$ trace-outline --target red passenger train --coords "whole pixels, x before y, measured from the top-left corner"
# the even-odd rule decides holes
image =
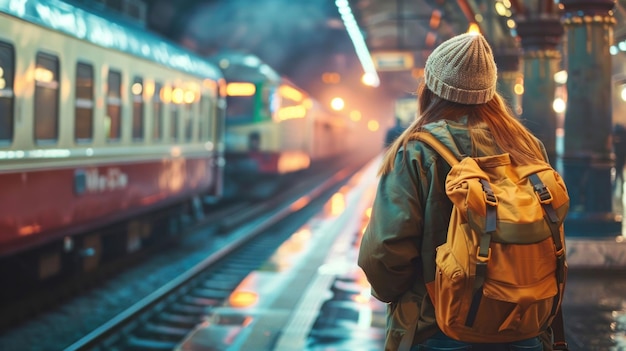
[[[104,225],[133,218],[150,211],[190,200],[200,195],[220,197],[223,171],[225,87],[221,70],[206,60],[129,25],[123,25],[60,1],[0,2],[0,185],[0,258],[17,263],[39,280],[54,276],[67,269],[65,256],[81,253],[80,267],[84,272],[97,267],[103,255],[108,255],[106,236],[95,230]],[[114,250],[130,252],[139,250],[152,233],[141,221],[131,222]],[[16,269],[17,265],[3,264],[2,270]]]
[[[0,194],[0,280],[7,282],[6,276],[32,283],[45,281],[68,272],[91,272],[107,261],[138,251],[160,239],[178,234],[180,215],[204,200],[220,201],[230,195],[266,196],[278,187],[284,177],[339,159],[353,151],[353,122],[343,115],[329,111],[304,91],[253,56],[228,53],[207,60],[136,27],[56,0],[24,2],[0,2],[0,182],[3,188]],[[157,224],[149,216],[156,211],[174,211],[174,216],[163,216]],[[107,230],[115,224],[116,231]]]

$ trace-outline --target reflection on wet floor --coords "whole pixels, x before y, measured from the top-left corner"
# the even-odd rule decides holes
[[[308,337],[306,351],[336,351],[343,350],[376,351],[383,350],[385,336],[386,314],[386,305],[372,298],[369,292],[369,286],[362,271],[354,265],[348,273],[336,277],[330,289],[332,293],[331,297],[322,304],[319,314]],[[352,257],[352,262],[356,262],[356,257]],[[356,250],[351,253],[355,254]]]
[[[626,351],[626,267],[621,270],[608,270],[597,269],[581,271],[569,270],[563,310],[566,323],[566,336],[570,345],[570,351]],[[615,213],[623,214],[626,207],[625,184],[620,182],[613,185],[613,209]],[[622,235],[626,237],[626,221],[622,221]],[[622,254],[626,257],[626,251]]]
[[[344,281],[340,277],[333,286],[334,293],[333,297],[322,305],[319,317],[316,321],[309,335],[307,350],[315,351],[328,350],[382,350],[385,336],[385,308],[383,304],[375,302],[371,303],[354,301],[354,297],[359,296],[359,290],[350,287],[353,283]]]
[[[626,272],[604,272],[596,270],[584,272],[569,272],[565,294],[563,310],[566,327],[566,336],[570,345],[570,351],[626,351]]]

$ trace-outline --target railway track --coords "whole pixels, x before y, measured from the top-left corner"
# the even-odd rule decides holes
[[[104,350],[125,349],[137,349],[146,350],[167,348],[178,337],[197,322],[198,313],[221,301],[252,270],[258,266],[290,234],[289,229],[281,231],[284,236],[276,235],[277,227],[288,225],[289,221],[301,221],[307,216],[303,212],[312,211],[311,205],[332,193],[334,189],[358,169],[356,165],[332,174],[321,174],[307,182],[298,182],[270,201],[254,205],[235,205],[203,217],[195,227],[196,233],[166,253],[157,255],[150,261],[161,262],[154,265],[165,268],[153,268],[149,265],[121,275],[117,283],[108,282],[67,305],[62,305],[41,318],[25,323],[23,327],[7,331],[0,335],[0,349],[12,350],[25,349],[17,343],[30,342],[28,349],[53,350],[67,349],[73,350],[99,349]],[[63,321],[67,319],[78,319],[78,323]],[[37,341],[28,336],[38,334]],[[41,333],[45,327],[52,330]],[[121,297],[116,293],[111,291],[121,291]]]

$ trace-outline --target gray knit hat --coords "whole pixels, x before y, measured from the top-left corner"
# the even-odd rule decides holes
[[[492,99],[496,91],[497,77],[497,69],[491,48],[483,36],[476,33],[465,33],[448,39],[435,48],[426,61],[424,73],[426,86],[437,95],[444,99],[463,104],[480,104],[485,103]]]

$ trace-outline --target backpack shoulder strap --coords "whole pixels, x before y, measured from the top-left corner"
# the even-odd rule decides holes
[[[564,325],[564,321],[561,307],[559,307],[558,311],[551,325],[553,333],[553,350],[557,350],[566,351],[568,350],[568,345],[565,340]]]
[[[459,161],[452,151],[440,141],[435,137],[431,134],[427,132],[417,132],[412,134],[416,139],[422,141],[434,149],[439,155],[443,157],[450,166],[453,166],[459,163]]]

